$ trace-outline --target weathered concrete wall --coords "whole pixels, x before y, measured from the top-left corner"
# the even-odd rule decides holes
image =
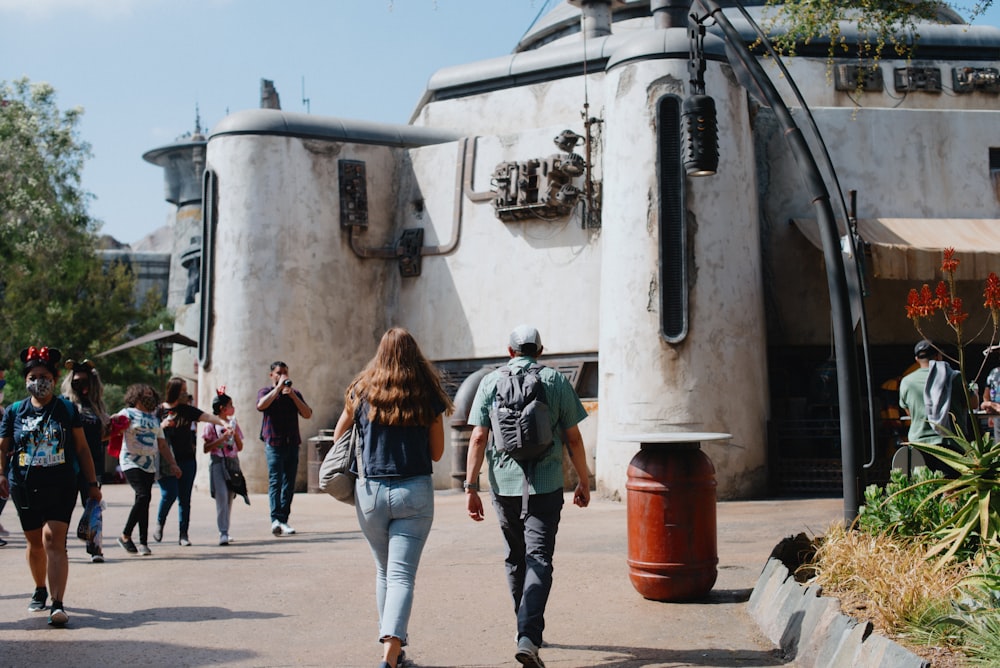
[[[219,198],[218,224],[210,252],[214,252],[211,365],[201,373],[200,402],[208,406],[215,386],[225,384],[236,405],[236,414],[246,436],[242,460],[251,492],[267,491],[265,448],[259,439],[260,415],[255,409],[257,389],[269,384],[269,364],[277,358],[289,364],[291,377],[313,410],[313,417],[300,423],[304,439],[334,425],[343,407],[342,397],[347,384],[369,358],[388,320],[387,274],[395,268],[381,263],[363,262],[353,254],[338,222],[337,158],[363,159],[369,166],[368,190],[372,221],[393,220],[395,158],[387,147],[356,146],[349,153],[335,143],[263,136],[223,136],[209,146],[209,165],[225,188]],[[300,459],[300,482],[304,484],[307,459],[304,447]]]
[[[732,441],[705,447],[715,464],[720,498],[742,497],[762,490],[765,477],[765,420],[767,412],[765,355],[747,353],[765,348],[755,185],[745,97],[728,84],[725,73],[716,66],[709,73],[709,85],[715,94],[718,108],[722,162],[717,175],[700,179],[688,178],[686,185],[689,275],[689,332],[681,343],[669,344],[660,337],[658,225],[660,192],[656,159],[655,103],[662,95],[686,96],[686,61],[658,60],[620,67],[608,73],[607,89],[617,91],[605,114],[604,208],[602,285],[600,423],[597,478],[599,491],[610,496],[623,496],[626,468],[636,446],[617,439],[621,434],[673,431],[725,432],[733,434]]]

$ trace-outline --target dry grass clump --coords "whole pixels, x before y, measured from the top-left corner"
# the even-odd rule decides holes
[[[895,636],[905,631],[930,607],[937,607],[952,600],[956,587],[969,570],[967,565],[956,564],[943,566],[926,560],[926,546],[856,531],[849,531],[839,524],[830,527],[820,544],[814,561],[806,567],[815,571],[813,582],[821,586],[825,595],[839,598],[843,612],[857,619],[869,621],[884,634]]]

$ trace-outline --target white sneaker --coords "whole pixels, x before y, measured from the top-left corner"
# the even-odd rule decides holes
[[[282,535],[292,535],[296,533],[296,530],[288,525],[287,523],[279,523],[280,530]]]
[[[66,625],[69,619],[67,614],[61,606],[51,610],[48,620],[48,624],[52,626],[61,627]]]
[[[282,534],[282,523],[277,520],[273,520],[271,526],[271,531],[273,535],[278,536]]]
[[[538,647],[526,636],[521,636],[517,643],[517,650],[514,658],[526,668],[545,668],[545,664],[538,655]]]
[[[219,544],[220,546],[227,545],[230,543],[230,539],[228,535],[229,534],[223,533],[221,535],[220,533]]]

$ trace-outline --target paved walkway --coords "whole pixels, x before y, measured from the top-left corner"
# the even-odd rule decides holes
[[[302,666],[375,667],[379,660],[372,560],[351,508],[324,495],[296,494],[291,521],[298,534],[281,538],[270,535],[266,495],[251,495],[252,507],[239,502],[233,513],[233,545],[218,547],[213,502],[204,491],[195,490],[190,548],[178,546],[175,508],[162,544],[151,543],[152,557],[128,556],[114,541],[131,505],[131,490],[126,485],[105,486],[106,564],[90,564],[82,542],[70,537],[70,578],[65,602],[71,619],[67,629],[48,628],[46,615],[26,612],[33,586],[24,560],[24,537],[15,533],[0,551],[0,666],[94,666],[107,665],[190,666]],[[626,514],[625,505],[595,498],[589,509],[565,506],[556,552],[555,581],[547,615],[546,645],[540,654],[550,668],[668,666],[778,666],[786,663],[745,612],[745,602],[772,548],[783,537],[803,530],[818,534],[843,515],[840,499],[727,502],[718,505],[719,578],[707,600],[677,605],[641,599],[628,581],[626,559]],[[475,524],[465,516],[461,492],[438,492],[435,523],[419,570],[408,652],[415,666],[519,666],[513,658],[515,626],[502,568],[502,540],[491,508],[485,522]],[[12,505],[0,517],[9,530],[18,526]]]

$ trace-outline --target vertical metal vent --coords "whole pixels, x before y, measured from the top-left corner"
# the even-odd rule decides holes
[[[678,343],[686,337],[688,329],[688,285],[686,259],[687,234],[684,195],[685,178],[681,157],[681,102],[678,96],[669,95],[661,98],[657,106],[657,138],[658,150],[657,163],[659,194],[659,270],[660,320],[661,334],[667,342]]]
[[[214,276],[215,244],[215,235],[218,219],[218,178],[215,171],[206,169],[203,176],[201,269],[200,273],[201,313],[198,346],[198,360],[203,369],[209,370],[211,366],[210,336],[211,332],[214,297],[212,287]]]

